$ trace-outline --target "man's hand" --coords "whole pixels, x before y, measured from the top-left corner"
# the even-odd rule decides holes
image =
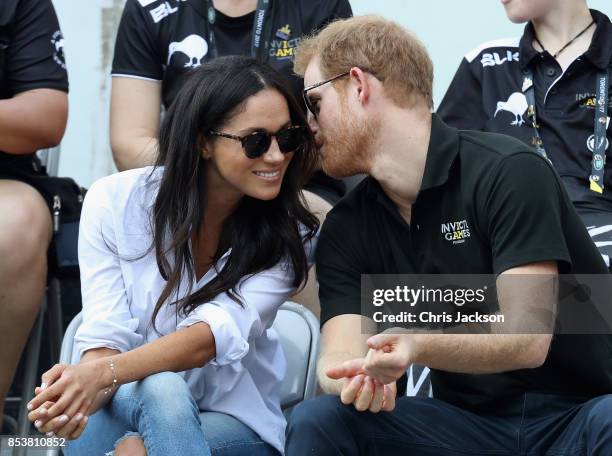
[[[387,384],[395,381],[401,377],[406,371],[408,367],[413,361],[413,350],[412,335],[408,334],[379,334],[369,338],[367,342],[370,349],[366,356],[363,368],[364,372],[377,381],[383,384]]]
[[[353,404],[356,410],[361,411],[369,411],[376,414],[380,411],[391,411],[395,408],[396,385],[394,381],[387,385],[380,383],[364,373],[364,358],[358,358],[347,361],[336,367],[327,370],[326,375],[333,379],[343,379],[343,385],[340,396],[342,403],[346,405]]]

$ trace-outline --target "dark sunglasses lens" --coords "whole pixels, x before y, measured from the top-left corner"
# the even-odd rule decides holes
[[[244,138],[243,143],[244,149],[247,157],[252,159],[257,158],[264,154],[269,148],[271,143],[271,138],[268,132],[255,132],[250,134]]]
[[[299,148],[303,144],[305,140],[305,131],[303,127],[291,127],[282,130],[278,132],[276,136],[278,142],[279,148],[283,153],[287,153],[292,152]]]

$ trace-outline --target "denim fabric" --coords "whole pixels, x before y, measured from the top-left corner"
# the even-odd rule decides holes
[[[359,412],[352,406],[344,406],[337,396],[321,396],[302,403],[295,408],[288,422],[286,456],[345,455],[389,456],[394,455],[429,456],[545,456],[612,456],[612,394],[591,399],[567,397],[545,394],[526,393],[517,398],[512,403],[486,414],[475,414],[434,398],[412,397],[399,398],[394,411],[381,413]]]
[[[109,404],[91,416],[84,432],[77,440],[69,442],[63,452],[68,456],[86,455],[93,456],[111,454],[116,444],[126,436],[139,435],[143,438],[148,456],[172,456],[199,455],[231,456],[247,454],[251,456],[268,455],[278,455],[277,451],[267,444],[253,431],[238,420],[226,414],[211,412],[200,413],[184,380],[180,375],[170,372],[164,372],[147,377],[140,381],[120,386]]]

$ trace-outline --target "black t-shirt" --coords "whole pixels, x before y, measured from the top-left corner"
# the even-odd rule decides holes
[[[0,5],[0,99],[7,99],[26,91],[44,88],[68,92],[68,81],[63,50],[64,41],[51,0],[1,0]],[[17,156],[1,153],[0,158],[10,155],[7,159]],[[26,156],[21,160],[30,160]]]
[[[212,57],[209,47],[209,27],[205,0],[127,0],[117,35],[112,71],[113,76],[130,76],[163,81],[162,100],[165,107],[169,106],[176,95],[188,71]],[[299,101],[302,82],[293,74],[293,53],[302,36],[312,33],[336,18],[346,18],[352,15],[348,0],[273,0],[267,13],[266,28],[269,32],[264,38],[264,60],[291,80]],[[254,13],[236,18],[230,18],[217,11],[215,15],[215,40],[217,44],[218,55],[250,55],[251,35]]]
[[[594,127],[597,73],[612,65],[612,24],[606,15],[591,9],[596,29],[589,49],[569,66],[565,72],[548,52],[538,52],[533,48],[534,30],[530,22],[526,27],[522,38],[492,41],[483,44],[465,56],[437,112],[445,122],[458,128],[488,131],[506,134],[531,144],[534,136],[533,127],[527,116],[527,100],[522,90],[523,80],[523,69],[528,68],[533,71],[536,103],[536,112],[541,135],[547,155],[564,181],[573,184],[575,180],[580,187],[588,190],[592,156]],[[575,203],[586,195],[588,200],[605,200],[600,204],[609,208],[612,204],[612,160],[607,160],[605,167],[605,190],[601,196],[593,192],[570,192]],[[612,111],[612,89],[610,89],[609,110]],[[612,129],[608,128],[608,140],[612,139]],[[612,88],[612,71],[610,82]]]
[[[413,207],[409,226],[375,179],[368,177],[330,211],[322,228],[317,249],[317,272],[321,305],[321,324],[337,315],[361,313],[361,274],[499,274],[514,267],[544,261],[557,261],[561,273],[607,275],[606,267],[561,185],[557,174],[551,166],[523,143],[507,136],[480,132],[459,131],[446,125],[434,114],[431,137],[421,189]],[[488,375],[471,375],[432,370],[433,396],[468,409],[482,411],[526,391],[539,391],[590,397],[612,392],[612,335],[556,335],[553,340],[549,355],[543,367]],[[463,242],[452,242],[445,238],[441,226],[458,221],[468,232]]]

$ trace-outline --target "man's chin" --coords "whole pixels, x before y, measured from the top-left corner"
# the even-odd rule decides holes
[[[325,174],[336,179],[340,179],[358,174],[360,172],[353,172],[347,167],[340,163],[330,161],[329,159],[321,158],[321,167]]]

